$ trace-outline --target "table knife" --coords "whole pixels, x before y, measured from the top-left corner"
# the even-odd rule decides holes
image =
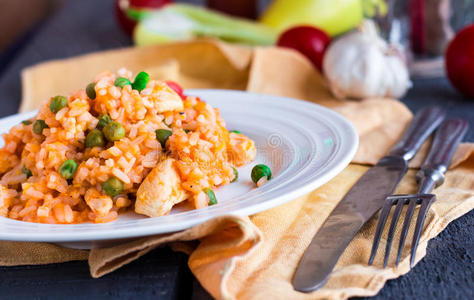
[[[385,198],[393,192],[407,170],[408,161],[413,158],[423,143],[440,124],[445,116],[445,111],[439,107],[434,106],[421,109],[415,116],[400,141],[396,144],[388,155],[379,160],[377,164],[367,171],[352,187],[334,209],[313,238],[300,261],[293,279],[293,286],[297,291],[310,292],[321,288],[326,282],[329,275],[343,252],[359,230],[383,205]]]

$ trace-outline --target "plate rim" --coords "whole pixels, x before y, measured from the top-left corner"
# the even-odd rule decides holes
[[[284,193],[278,197],[257,203],[249,207],[238,208],[227,214],[217,213],[213,215],[204,216],[198,220],[190,220],[183,222],[173,230],[153,230],[153,226],[136,226],[140,228],[134,230],[125,232],[121,229],[114,232],[114,228],[110,228],[107,233],[103,231],[95,232],[77,232],[72,235],[70,230],[64,233],[52,232],[34,234],[30,232],[22,234],[17,232],[10,234],[2,230],[2,226],[0,222],[0,240],[32,242],[51,242],[55,243],[68,242],[87,242],[137,238],[159,234],[178,232],[206,222],[214,218],[228,216],[249,216],[275,207],[296,199],[310,192],[323,185],[339,174],[351,162],[357,151],[359,143],[359,138],[356,130],[349,120],[337,112],[321,105],[311,102],[283,96],[235,90],[219,89],[188,89],[184,92],[189,95],[194,95],[201,97],[206,101],[205,97],[198,94],[227,93],[238,94],[253,97],[268,97],[295,104],[310,107],[315,107],[326,114],[330,115],[331,120],[335,120],[332,124],[332,128],[336,127],[339,131],[345,126],[347,136],[350,140],[340,142],[346,144],[347,153],[337,162],[331,162],[335,164],[320,176],[306,184],[294,190]],[[27,116],[35,113],[37,111],[32,111],[8,116],[0,119],[2,121],[21,116]],[[79,224],[50,224],[30,223],[40,227],[45,226],[63,226],[67,227]],[[114,223],[105,223],[103,224],[93,224],[97,226],[110,226]],[[24,222],[22,221],[8,219],[5,221]]]

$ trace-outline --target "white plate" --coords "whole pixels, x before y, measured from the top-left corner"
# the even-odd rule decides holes
[[[358,138],[355,130],[347,120],[333,111],[312,103],[286,98],[267,95],[225,90],[188,90],[188,94],[198,96],[220,110],[229,130],[239,130],[255,141],[257,146],[257,156],[256,161],[239,169],[239,180],[216,190],[217,205],[197,210],[184,211],[174,210],[170,215],[154,218],[148,218],[132,213],[122,215],[114,222],[103,224],[91,224],[57,225],[30,223],[0,217],[0,240],[51,242],[73,247],[86,248],[103,245],[103,241],[125,239],[178,231],[188,228],[220,215],[251,215],[284,203],[303,195],[317,188],[335,176],[347,166],[355,154],[358,144]],[[274,177],[260,188],[256,188],[250,178],[250,172],[253,166],[262,162],[271,168]],[[9,128],[23,120],[34,116],[36,111],[12,116],[0,120],[0,133],[7,132]]]

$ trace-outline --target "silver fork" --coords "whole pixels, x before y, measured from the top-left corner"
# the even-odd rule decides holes
[[[444,175],[447,170],[456,149],[468,129],[468,122],[462,119],[451,119],[443,122],[436,132],[430,151],[416,177],[418,184],[418,189],[417,194],[398,195],[394,195],[387,197],[383,206],[376,229],[372,248],[368,264],[371,265],[375,257],[382,233],[392,206],[396,206],[392,218],[388,234],[384,260],[384,266],[386,268],[390,252],[392,242],[395,231],[403,206],[408,204],[408,207],[400,236],[396,261],[396,266],[398,266],[404,244],[414,211],[416,206],[420,204],[420,208],[416,222],[411,249],[410,267],[413,267],[415,259],[416,251],[421,233],[427,213],[431,205],[435,200],[435,195],[429,193],[444,182]]]

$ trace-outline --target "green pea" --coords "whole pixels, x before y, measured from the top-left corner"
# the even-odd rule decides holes
[[[137,91],[142,91],[146,86],[149,81],[150,78],[148,74],[147,73],[142,71],[143,72],[138,73],[133,83],[132,84],[132,89],[139,90]]]
[[[239,174],[236,168],[234,167],[232,167],[234,175],[234,177],[231,182],[236,182],[238,179]]]
[[[259,164],[255,166],[254,166],[251,172],[251,177],[253,182],[257,184],[257,183],[262,177],[266,177],[268,181],[269,180],[270,180],[272,175],[271,171],[269,167],[263,164]]]
[[[96,98],[96,94],[95,87],[96,83],[93,82],[93,83],[88,84],[86,88],[86,93],[89,99],[94,100]]]
[[[90,131],[87,136],[85,142],[85,144],[86,148],[99,147],[103,147],[105,144],[103,133],[99,130],[97,129],[93,129],[95,130]]]
[[[106,194],[112,197],[119,195],[123,190],[123,182],[118,179],[114,177],[112,177],[102,184],[102,188]]]
[[[32,176],[33,175],[31,171],[32,170],[27,169],[23,164],[22,169],[22,173],[26,175],[27,177],[28,178]]]
[[[237,130],[232,130],[228,132],[231,133],[241,134],[241,132]]]
[[[60,110],[68,105],[68,102],[66,97],[62,96],[56,96],[51,99],[49,107],[50,107],[51,112],[56,113]]]
[[[125,130],[123,126],[119,123],[115,121],[112,121],[105,126],[102,131],[107,140],[112,141],[117,141],[125,137]]]
[[[21,122],[23,125],[30,125],[32,122],[29,120],[25,120]]]
[[[99,119],[97,126],[98,129],[102,129],[108,124],[111,122],[112,122],[112,120],[109,115],[105,114],[98,116],[98,121]]]
[[[203,190],[205,192],[209,199],[208,205],[213,205],[217,204],[217,199],[212,189],[208,188],[207,188]]]
[[[44,128],[49,128],[49,127],[45,122],[44,120],[37,119],[33,124],[33,125],[32,129],[34,133],[38,134],[42,134]]]
[[[114,83],[115,86],[122,88],[126,86],[127,85],[131,85],[131,84],[130,80],[124,77],[120,77],[116,78],[116,79]]]
[[[68,159],[70,160],[67,160],[60,166],[59,171],[60,174],[63,178],[68,180],[73,178],[77,168],[77,163],[72,159]]]
[[[156,137],[156,138],[160,143],[163,149],[164,147],[165,149],[166,142],[171,135],[172,135],[172,131],[171,130],[163,129],[158,129],[155,131]]]

